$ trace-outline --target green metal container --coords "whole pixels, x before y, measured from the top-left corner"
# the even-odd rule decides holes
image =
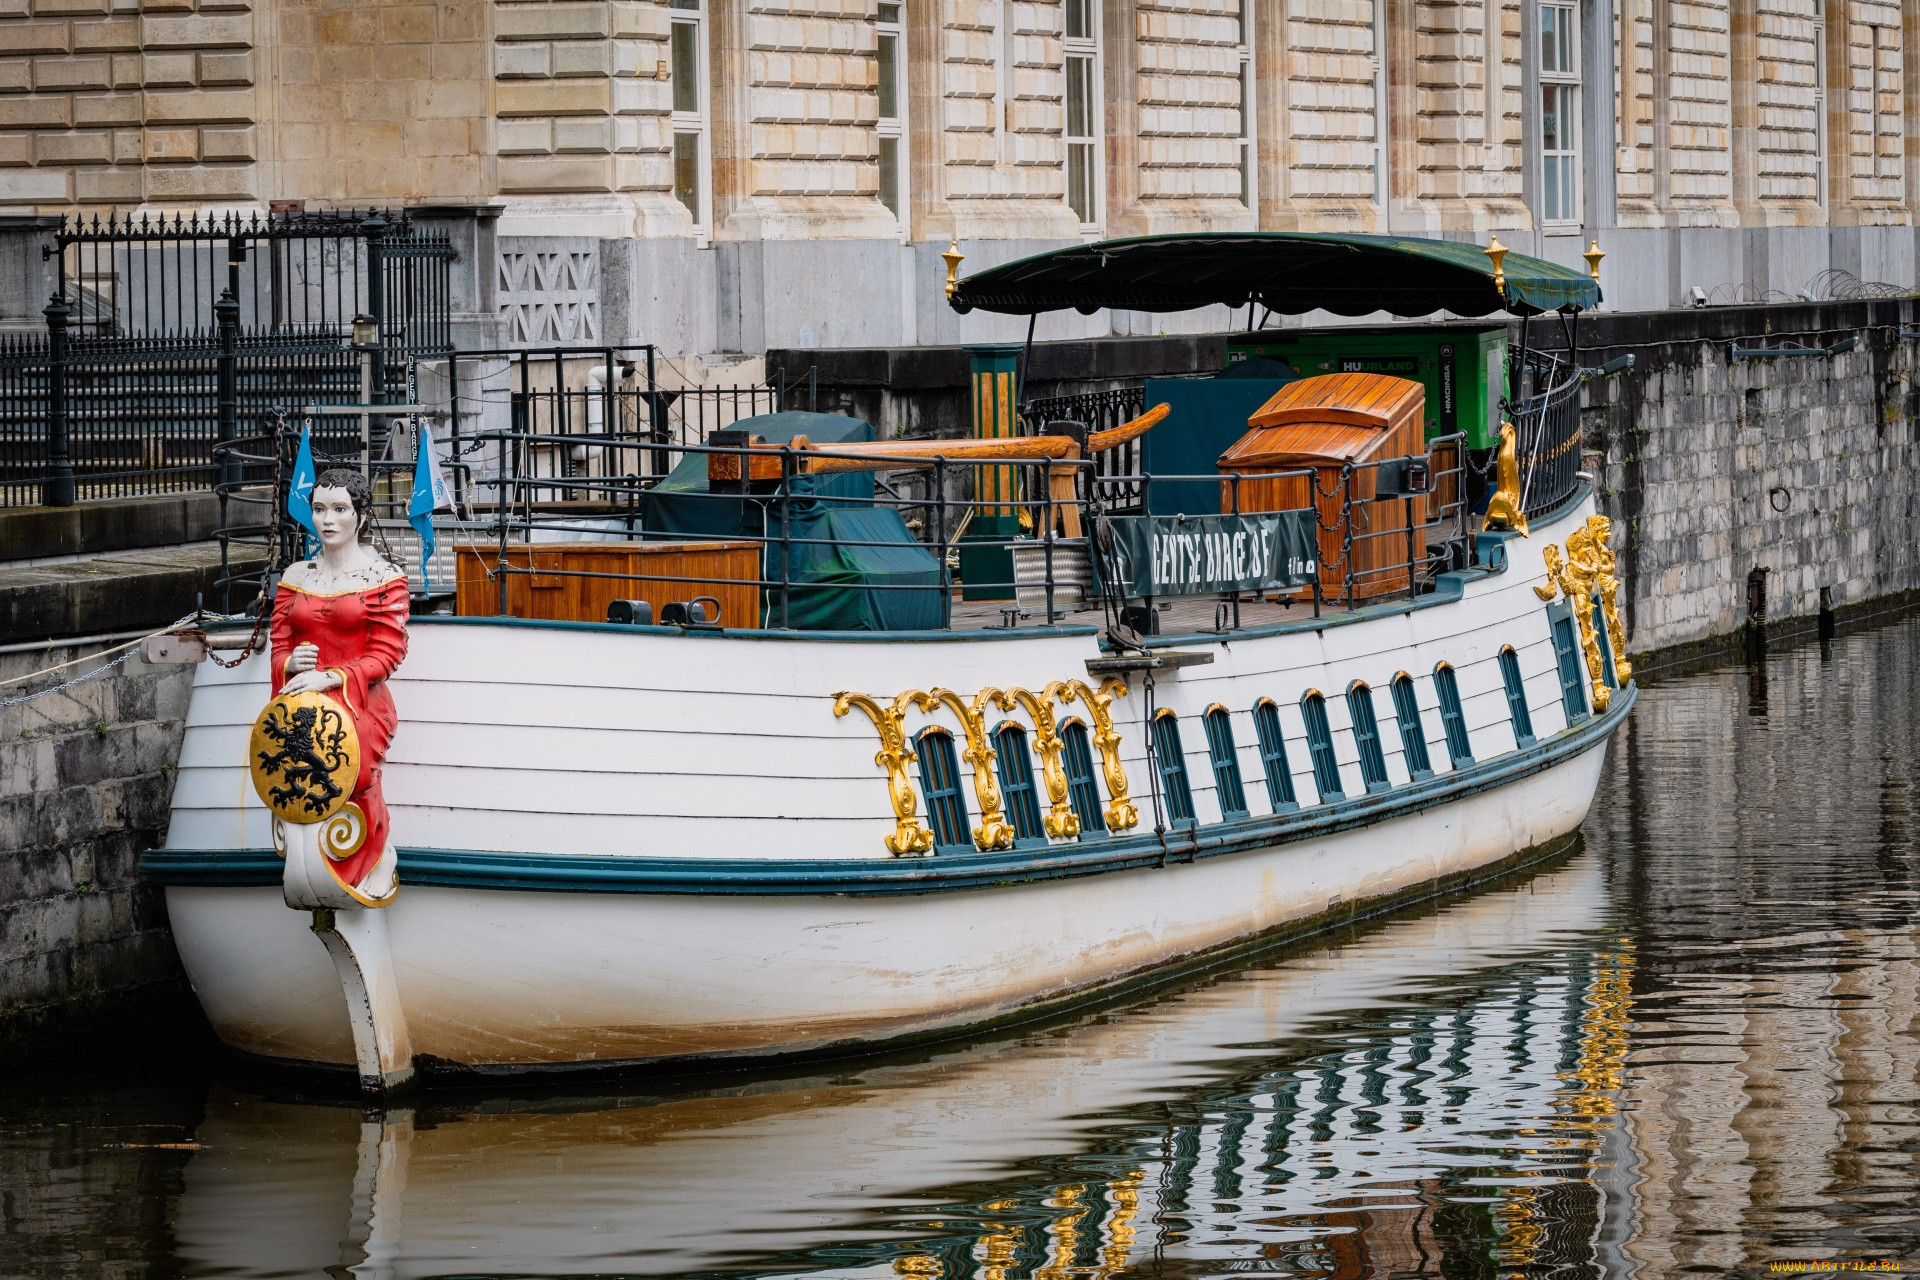
[[[1230,336],[1226,345],[1229,365],[1256,358],[1286,363],[1301,377],[1340,372],[1384,373],[1421,381],[1426,387],[1426,434],[1428,438],[1465,431],[1469,449],[1488,449],[1498,444],[1500,402],[1506,379],[1507,330],[1504,325],[1452,324],[1341,328],[1306,331],[1266,331]]]

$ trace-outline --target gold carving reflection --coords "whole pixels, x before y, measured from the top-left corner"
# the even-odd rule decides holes
[[[896,856],[915,856],[929,853],[933,846],[933,832],[916,820],[917,797],[905,768],[918,759],[907,743],[902,723],[908,707],[926,695],[911,690],[896,697],[890,707],[883,707],[867,694],[845,691],[836,696],[834,715],[842,718],[854,706],[866,713],[881,736],[881,749],[873,758],[886,772],[889,795],[896,818],[896,833],[885,838],[885,847]]]

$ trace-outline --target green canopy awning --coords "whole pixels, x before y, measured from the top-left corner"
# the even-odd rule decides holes
[[[1244,306],[1253,301],[1278,313],[1297,314],[1319,309],[1353,317],[1383,311],[1408,318],[1443,311],[1474,317],[1504,310],[1518,314],[1585,310],[1601,300],[1597,282],[1581,271],[1509,251],[1504,260],[1504,292],[1495,286],[1493,265],[1480,245],[1413,237],[1270,232],[1179,234],[1101,241],[1040,254],[981,271],[960,281],[950,303],[962,313],[975,309],[1021,315],[1072,308],[1086,314],[1108,308],[1154,312],[1185,310],[1209,305]]]

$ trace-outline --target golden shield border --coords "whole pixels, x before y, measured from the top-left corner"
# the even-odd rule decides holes
[[[298,825],[327,821],[347,806],[359,775],[361,754],[356,725],[344,708],[320,691],[279,695],[267,703],[257,719],[249,742],[249,773],[259,798],[278,818]]]

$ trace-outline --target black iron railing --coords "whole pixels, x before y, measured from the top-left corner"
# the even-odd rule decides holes
[[[1530,519],[1549,513],[1570,500],[1578,489],[1581,458],[1580,398],[1586,370],[1550,357],[1536,357],[1528,369],[1527,384],[1540,389],[1524,396],[1512,411],[1521,484],[1522,509]]]
[[[215,480],[214,445],[252,431],[270,407],[357,401],[366,374],[379,400],[404,403],[413,388],[415,363],[450,351],[449,244],[445,237],[410,226],[401,212],[362,212],[68,220],[52,238],[57,290],[44,310],[46,331],[0,339],[0,505],[72,503],[77,500],[205,488]],[[377,340],[355,348],[356,322]]]

